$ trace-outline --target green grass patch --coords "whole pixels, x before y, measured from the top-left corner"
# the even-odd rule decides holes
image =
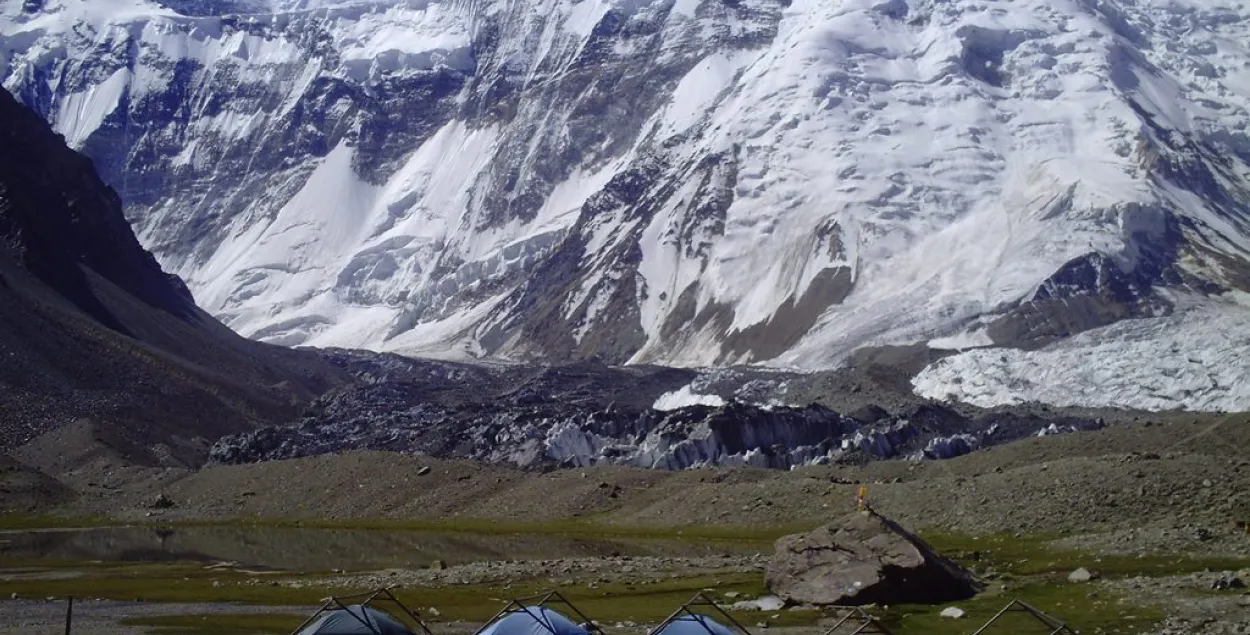
[[[206,602],[229,602],[264,605],[297,605],[316,604],[327,595],[348,593],[352,590],[318,583],[318,576],[306,576],[307,582],[304,586],[294,587],[271,583],[267,576],[255,576],[235,571],[209,568],[193,563],[154,563],[80,568],[73,576],[61,575],[0,581],[0,598],[15,594],[20,597],[74,597],[128,601],[201,603]]]
[[[590,617],[604,624],[612,624],[619,621],[658,622],[698,592],[708,590],[718,595],[733,591],[745,595],[758,595],[764,593],[762,576],[747,573],[712,576],[681,577],[645,584],[629,584],[615,583],[590,586],[585,582],[558,587],[561,593]],[[512,598],[534,595],[557,587],[549,582],[535,580],[507,586],[471,585],[430,589],[404,589],[396,591],[397,596],[410,607],[423,611],[429,606],[438,609],[440,621],[459,620],[482,622],[493,616]]]
[[[104,517],[72,517],[50,516],[0,515],[0,531],[66,530],[110,526],[122,526],[123,524]]]
[[[939,552],[967,566],[982,568],[990,566],[999,572],[1017,576],[1050,576],[1068,573],[1077,568],[1083,567],[1107,577],[1155,576],[1176,575],[1211,570],[1241,569],[1250,566],[1250,558],[1193,556],[1181,554],[1149,554],[1141,556],[1121,555],[1097,555],[1079,551],[1056,548],[1053,543],[1059,536],[1043,534],[1016,536],[1009,534],[995,534],[978,537],[958,534],[929,533],[924,535],[925,540]]]
[[[255,576],[229,570],[213,569],[185,563],[85,569],[75,576],[0,581],[0,596],[11,594],[36,598],[69,596],[126,601],[197,603],[231,603],[277,606],[317,606],[330,595],[348,595],[371,590],[363,587],[332,586],[325,577],[301,576],[299,588],[269,580],[269,576]],[[595,619],[610,621],[659,620],[701,590],[710,589],[717,593],[734,591],[747,596],[764,594],[762,576],[750,572],[721,575],[684,577],[634,584],[615,583],[593,584],[583,580],[559,589]],[[536,594],[559,586],[547,580],[526,580],[507,585],[452,585],[428,589],[400,589],[397,594],[408,606],[422,610],[430,606],[439,610],[438,620],[461,620],[482,621],[494,615],[509,598]]]
[[[945,607],[904,605],[892,607],[884,613],[883,620],[897,635],[966,635],[985,623],[1013,599],[1021,600],[1061,621],[1080,633],[1101,633],[1105,635],[1136,635],[1147,631],[1165,617],[1161,610],[1122,602],[1121,598],[1096,592],[1091,586],[1070,584],[1029,584],[1005,593],[984,593],[972,600],[949,603],[966,611],[968,616],[958,620],[940,617],[940,610]],[[1024,612],[1014,611],[1005,615],[988,631],[986,635],[1048,635],[1053,630]]]
[[[66,530],[75,528],[136,527],[168,528],[193,527],[289,528],[479,534],[484,535],[548,535],[610,539],[648,539],[742,542],[770,546],[777,538],[789,534],[809,530],[817,525],[811,523],[795,523],[760,526],[677,525],[673,526],[627,525],[603,522],[592,517],[536,522],[515,522],[476,518],[422,519],[309,519],[250,517],[222,519],[151,519],[140,522],[119,523],[105,518],[31,517],[15,516],[0,518],[0,530]]]
[[[593,518],[583,518],[537,522],[512,522],[489,519],[467,518],[435,519],[337,519],[238,518],[222,520],[194,520],[166,522],[164,526],[228,526],[390,531],[419,531],[435,533],[461,533],[499,535],[511,534],[576,536],[608,539],[623,538],[682,540],[715,540],[769,543],[784,535],[809,530],[817,525],[811,523],[745,526],[679,525],[671,526],[625,525],[598,521]]]

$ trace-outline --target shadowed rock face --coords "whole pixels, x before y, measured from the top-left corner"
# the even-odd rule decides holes
[[[150,253],[140,246],[125,219],[118,195],[100,180],[90,160],[66,147],[64,139],[8,93],[0,89],[0,360],[0,450],[11,450],[28,465],[54,471],[75,469],[60,459],[72,455],[93,461],[91,448],[109,447],[123,460],[149,464],[196,464],[210,443],[221,435],[291,418],[301,404],[344,378],[343,374],[310,353],[280,349],[240,338],[200,310],[181,281],[165,273]],[[71,427],[80,432],[72,443],[58,433]]]
[[[789,535],[778,540],[775,554],[767,569],[766,582],[771,591],[790,603],[817,605],[847,605],[917,603],[936,603],[970,598],[980,589],[970,574],[936,553],[924,542],[895,523],[871,511],[853,514],[842,522],[824,526],[805,534]]]
[[[7,91],[0,91],[0,148],[5,149],[0,155],[0,239],[17,263],[96,320],[114,330],[131,334],[114,313],[104,306],[88,277],[96,274],[151,307],[185,319],[198,313],[190,294],[180,280],[165,274],[153,256],[141,247],[121,212],[121,201],[115,192],[101,181],[88,158],[73,151],[35,113],[22,106]]]

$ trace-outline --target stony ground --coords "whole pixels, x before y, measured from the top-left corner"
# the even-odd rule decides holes
[[[139,602],[101,601],[79,601],[73,605],[72,622],[73,632],[94,635],[143,635],[149,632],[143,628],[120,625],[120,621],[127,618],[170,615],[201,614],[211,616],[215,614],[268,613],[285,610],[298,614],[310,612],[308,607],[270,607],[216,604],[162,604]],[[66,603],[60,600],[20,600],[0,600],[0,635],[29,635],[35,633],[63,633],[66,616]]]
[[[1171,614],[1157,635],[1250,635],[1250,595],[1242,589],[1217,589],[1216,581],[1239,580],[1250,582],[1250,570],[1236,572],[1214,572],[1157,578],[1138,577],[1104,582],[1098,586],[1125,596],[1168,607]]]
[[[385,586],[398,586],[407,588],[440,587],[450,585],[483,584],[504,584],[519,580],[544,580],[554,588],[579,584],[588,585],[610,583],[646,585],[680,577],[713,576],[741,573],[763,573],[768,557],[763,555],[738,556],[727,554],[719,556],[691,557],[632,557],[626,556],[552,559],[531,561],[488,561],[446,568],[392,570],[327,578],[319,581],[330,586],[351,586],[365,588],[379,588]],[[284,579],[280,584],[297,585],[301,583],[298,578]]]
[[[101,515],[131,520],[254,518],[337,520],[380,518],[419,520],[477,518],[529,523],[583,518],[629,526],[814,524],[840,515],[851,507],[859,485],[866,485],[876,508],[914,528],[978,534],[997,532],[1100,534],[1085,545],[1112,550],[1175,550],[1250,553],[1250,534],[1237,524],[1250,521],[1250,415],[1229,415],[1213,423],[1184,421],[1116,426],[1098,431],[1029,439],[944,462],[881,461],[862,466],[823,466],[786,471],[724,468],[672,472],[613,467],[535,473],[473,463],[368,451],[240,466],[218,466],[196,471],[108,466],[77,476],[83,495],[56,512],[76,516]],[[152,505],[162,494],[173,504],[166,509]]]

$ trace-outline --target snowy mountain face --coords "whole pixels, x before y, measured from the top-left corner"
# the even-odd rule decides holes
[[[287,345],[342,346],[439,356],[606,360],[695,366],[758,363],[797,368],[832,367],[859,347],[926,343],[937,348],[1010,347],[957,353],[916,377],[918,391],[990,405],[1053,396],[1021,379],[1044,366],[1054,391],[1101,376],[1064,370],[1112,355],[1162,384],[1149,407],[1250,408],[1250,396],[1225,386],[1250,372],[1245,357],[1227,351],[1246,342],[1250,281],[1250,4],[1237,0],[950,0],[392,0],[0,0],[0,77],[7,88],[40,112],[119,189],[141,241],[186,282],[201,305],[246,336]],[[1177,369],[1168,355],[1210,356],[1233,369],[1216,377]],[[1099,405],[1137,399],[1125,391],[1085,390],[1075,402]],[[1203,331],[1206,314],[1237,335],[1228,342]]]

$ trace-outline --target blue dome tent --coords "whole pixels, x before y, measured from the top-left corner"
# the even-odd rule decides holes
[[[603,635],[601,630],[588,618],[558,592],[552,591],[541,595],[513,600],[493,618],[474,634],[476,635]],[[582,623],[576,622],[546,605],[552,603],[564,604]]]
[[[371,593],[330,599],[315,613],[294,631],[294,635],[432,635],[419,616],[404,605],[387,589],[380,589]],[[384,604],[392,606],[389,612],[378,607]],[[397,614],[411,623],[406,625]],[[349,600],[361,600],[356,603]]]
[[[396,619],[387,613],[369,606],[357,604],[323,612],[320,617],[299,631],[299,635],[413,635],[412,631]]]
[[[683,605],[651,631],[649,635],[752,635],[748,630],[735,620],[711,598],[701,592]],[[731,627],[721,623],[707,615],[692,610],[698,607],[708,609],[717,614]]]
[[[649,635],[753,635],[731,616],[712,599],[703,593],[697,593],[692,599],[681,606],[658,626],[649,632]],[[826,635],[891,635],[890,631],[878,620],[859,607],[853,607],[850,612],[823,634]],[[726,626],[705,614],[694,612],[695,607],[701,607],[717,614],[730,626]]]
[[[479,635],[590,635],[590,632],[555,610],[542,606],[526,606],[494,621],[481,631]]]
[[[689,613],[671,619],[663,628],[655,630],[653,635],[741,635],[741,634],[723,625],[705,614]]]

